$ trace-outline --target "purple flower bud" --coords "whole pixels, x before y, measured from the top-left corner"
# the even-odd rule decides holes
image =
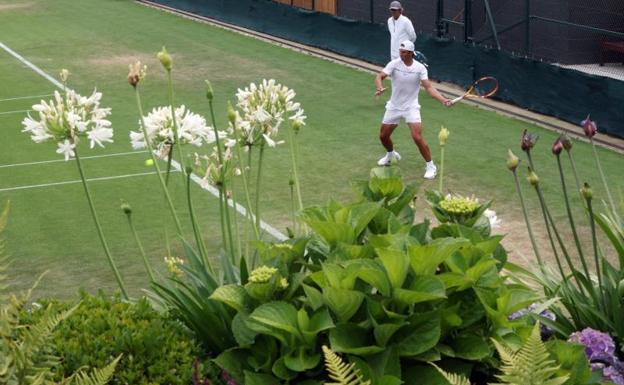
[[[529,134],[526,128],[523,132],[521,139],[521,149],[526,152],[529,152],[534,145],[535,145],[538,138],[538,135],[530,133]]]
[[[572,148],[572,142],[568,136],[564,133],[562,133],[560,137],[559,137],[563,146],[565,150],[569,152]]]
[[[559,156],[563,149],[564,148],[563,143],[561,140],[561,136],[557,138],[553,144],[552,149],[553,154]]]
[[[589,138],[592,138],[597,132],[598,131],[596,123],[590,119],[590,115],[588,115],[586,119],[581,122],[585,135]]]

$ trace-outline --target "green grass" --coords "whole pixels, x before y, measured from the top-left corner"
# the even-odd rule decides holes
[[[0,0],[0,21],[3,42],[55,78],[62,67],[71,71],[70,85],[85,95],[95,87],[104,93],[103,104],[112,108],[116,143],[90,152],[85,145],[80,149],[83,156],[129,152],[128,131],[137,129],[138,118],[132,88],[126,83],[127,65],[138,59],[149,66],[147,78],[141,87],[146,110],[166,103],[165,75],[154,55],[164,45],[173,56],[176,104],[185,104],[193,111],[208,116],[202,80],[208,79],[214,84],[218,126],[225,127],[227,99],[233,100],[236,88],[271,77],[295,90],[309,120],[300,135],[302,189],[305,204],[323,204],[330,196],[343,201],[351,197],[350,180],[364,179],[384,151],[378,141],[378,128],[385,102],[373,99],[373,75],[213,27],[122,0],[55,0]],[[80,183],[11,191],[0,191],[0,202],[11,200],[10,224],[5,235],[12,264],[10,275],[15,287],[26,288],[44,270],[51,271],[40,286],[40,293],[62,297],[72,296],[80,285],[90,290],[116,288],[99,243]],[[442,124],[452,131],[446,149],[445,186],[451,191],[495,200],[492,206],[504,221],[517,222],[521,218],[511,175],[504,166],[508,147],[520,155],[519,140],[524,127],[541,135],[534,156],[545,192],[559,218],[563,212],[555,160],[549,151],[556,133],[491,112],[464,105],[446,109],[423,93],[421,100],[425,134],[436,160],[438,156],[437,132]],[[164,246],[162,229],[169,218],[155,175],[90,183],[112,252],[132,295],[147,286],[147,278],[118,202],[123,198],[133,206],[136,223],[150,259],[163,271]],[[282,230],[289,224],[289,196],[290,156],[286,147],[267,152],[263,196],[263,219]],[[36,145],[20,131],[23,114],[0,115],[4,147],[0,155],[0,165],[60,159],[53,144]],[[74,161],[0,168],[0,189],[79,179]],[[0,99],[50,93],[55,86],[0,50]],[[88,178],[122,175],[152,171],[144,166],[145,154],[84,160]],[[393,134],[396,147],[403,157],[401,165],[405,179],[421,183],[421,190],[437,188],[437,181],[422,181],[423,164],[404,124]],[[196,204],[210,251],[214,255],[220,247],[217,199],[195,188]],[[592,184],[599,199],[604,195],[588,144],[575,141],[574,153],[581,176]],[[624,190],[623,156],[600,148],[601,160],[614,192]],[[0,102],[0,112],[27,109],[38,99]],[[175,201],[184,219],[186,211],[181,186],[174,186]],[[532,198],[531,212],[537,218],[537,208]],[[174,240],[174,252],[179,253],[179,244]],[[533,197],[528,185],[524,194]],[[422,216],[432,216],[423,208]],[[528,254],[526,245],[520,252]]]

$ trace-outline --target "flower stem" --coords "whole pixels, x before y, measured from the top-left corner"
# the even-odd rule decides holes
[[[262,140],[260,147],[257,176],[256,181],[256,185],[255,187],[256,191],[255,200],[256,198],[255,207],[255,218],[256,228],[259,231],[261,225],[260,212],[260,191],[262,172],[263,157],[265,144]]]
[[[228,246],[226,229],[225,226],[225,210],[227,210],[227,203],[225,203],[225,199],[224,195],[225,195],[223,191],[222,186],[217,186],[219,194],[219,199],[220,221],[221,231],[223,246],[226,251],[227,251]]]
[[[581,188],[580,181],[576,167],[572,156],[571,151],[566,151],[568,155],[569,160],[571,164],[573,172],[575,179],[577,189],[577,193],[578,193],[581,199],[581,202],[585,202],[581,192]]]
[[[210,272],[214,274],[212,267],[208,259],[208,255],[204,241],[195,214],[194,207],[191,194],[191,174],[188,174],[186,178],[187,202],[189,209],[189,213],[190,219],[194,234],[196,243],[200,254],[206,266]]]
[[[602,276],[598,250],[598,243],[596,233],[595,223],[593,215],[593,209],[591,199],[586,199],[585,201],[587,206],[591,230],[593,247],[594,257],[596,272],[598,280],[598,286],[600,290],[604,307],[608,310],[607,302],[604,291],[602,281]]]
[[[531,224],[529,220],[528,213],[520,186],[520,185],[516,170],[514,168],[513,172],[514,180],[516,185],[516,189],[519,196],[523,213],[524,219],[526,224],[529,237],[536,257],[541,270],[543,268],[543,262],[540,255],[535,238],[533,233]]]
[[[143,260],[146,269],[150,278],[151,283],[155,281],[155,280],[151,266],[148,260],[142,244],[139,237],[133,222],[132,219],[131,212],[126,215],[132,233]]]
[[[162,188],[165,195],[166,200],[170,210],[179,236],[183,238],[182,228],[176,212],[166,184],[161,172],[160,167],[158,164],[158,160],[155,155],[147,134],[146,128],[143,115],[142,102],[141,104],[140,94],[137,87],[135,90],[136,99],[140,117],[141,123],[141,129],[143,133],[146,145],[154,166]]]
[[[601,165],[593,138],[589,138],[591,143],[597,167],[599,171],[601,178],[606,191],[609,202],[614,215],[619,219],[618,212],[615,205],[608,185],[603,171]]]
[[[243,184],[247,206],[246,213],[250,223],[254,230],[256,240],[259,240],[259,230],[255,226],[255,224],[252,218],[253,218],[250,194],[249,189],[249,183],[247,175],[248,170],[247,167],[250,162],[248,161],[248,165],[244,164],[241,147],[238,136],[236,126],[233,131],[234,131],[235,135],[237,154],[239,163],[241,170],[241,175],[243,180]],[[249,157],[251,153],[251,147],[249,147],[248,153]],[[246,245],[248,245],[248,241],[246,238]]]
[[[297,135],[293,135],[292,128],[288,130],[289,135],[289,139],[291,150],[292,168],[298,206],[299,210],[303,210],[303,206],[300,186],[298,174],[298,166],[297,168],[298,160],[298,146],[296,140]]]
[[[113,272],[116,280],[125,300],[129,299],[126,289],[119,272],[113,259],[103,233],[94,204],[93,203],[89,188],[85,176],[78,152],[77,148],[74,148],[75,156],[76,161],[86,196],[88,201],[91,213],[96,226],[97,232],[106,256]]]
[[[577,248],[583,269],[587,278],[590,279],[589,272],[583,251],[580,242],[570,207],[569,201],[563,169],[561,163],[560,157],[558,154],[556,158],[562,186],[563,195],[567,213],[571,228],[573,237]]]
[[[440,167],[440,172],[439,185],[439,189],[440,193],[443,193],[443,186],[444,166],[444,162],[445,146],[441,144]]]

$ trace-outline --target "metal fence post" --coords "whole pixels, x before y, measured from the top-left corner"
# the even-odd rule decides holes
[[[374,23],[374,0],[369,0],[370,19],[370,22],[373,23]]]
[[[472,0],[465,0],[464,13],[464,41],[467,42],[471,40],[472,40]]]

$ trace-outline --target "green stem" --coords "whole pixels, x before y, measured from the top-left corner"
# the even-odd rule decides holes
[[[256,228],[259,229],[261,228],[260,207],[260,191],[262,172],[263,156],[265,145],[264,141],[262,141],[260,146],[260,150],[258,164],[258,168],[256,181],[256,185],[255,187],[256,191],[255,200],[256,198],[255,207],[255,218]]]
[[[295,139],[297,135],[293,135],[292,128],[288,130],[290,147],[291,147],[291,158],[292,164],[293,176],[295,187],[298,206],[299,206],[299,210],[303,210],[303,206],[301,193],[299,180],[298,173],[298,166],[297,168],[298,160],[298,148],[297,143]]]
[[[193,203],[191,193],[191,174],[188,174],[186,180],[187,199],[187,203],[189,208],[189,214],[192,227],[195,238],[196,243],[200,254],[206,266],[210,272],[214,274],[212,267],[208,259],[208,255],[205,244],[202,237],[200,228],[195,215]]]
[[[75,156],[76,161],[82,182],[89,205],[92,216],[95,223],[98,235],[107,258],[116,280],[124,298],[124,299],[128,300],[129,298],[119,272],[113,259],[103,233],[94,204],[93,203],[89,188],[85,176],[78,152],[77,148],[74,148]]]
[[[443,193],[443,185],[444,167],[444,162],[445,146],[441,144],[440,168],[439,188],[440,193]]]
[[[232,228],[230,214],[230,209],[229,200],[227,196],[227,190],[225,190],[225,183],[224,181],[222,187],[224,190],[223,196],[224,198],[224,207],[225,221],[228,240],[230,254],[233,264],[237,264],[234,245],[232,232]],[[231,202],[235,205],[234,201]]]
[[[527,150],[526,152],[528,160],[529,160],[529,164],[530,166],[533,171],[537,171],[536,170],[534,166],[530,150]]]
[[[585,275],[586,275],[587,279],[590,279],[589,272],[585,258],[575,225],[570,206],[567,191],[565,179],[561,163],[560,156],[556,154],[557,163],[561,181],[564,200],[568,217],[570,224],[573,236]]]
[[[598,243],[596,233],[595,223],[593,215],[593,209],[591,199],[587,198],[585,201],[587,206],[591,230],[593,247],[594,257],[596,272],[598,280],[598,286],[600,289],[602,299],[604,308],[608,309],[602,282],[603,282],[602,277],[600,261],[599,262]]]
[[[239,233],[238,216],[236,212],[237,203],[236,203],[234,187],[234,183],[232,183],[232,191],[231,189],[232,196],[231,201],[232,199],[234,213],[233,211],[233,215],[234,221],[233,227],[234,231],[234,236],[236,239],[237,246],[235,251],[237,252],[235,253],[238,258],[242,255],[241,238]]]
[[[150,281],[154,282],[155,280],[151,266],[148,260],[145,252],[137,232],[131,217],[131,213],[126,214],[129,225],[134,238],[143,260],[146,269],[150,278]]]
[[[618,212],[615,205],[608,185],[603,171],[601,165],[593,138],[589,138],[591,143],[596,163],[598,169],[604,186],[606,191],[610,206],[615,216],[618,216]]]
[[[217,187],[219,194],[219,203],[220,217],[220,221],[222,240],[223,246],[227,253],[228,244],[225,226],[225,215],[224,210],[228,209],[227,208],[224,204],[224,194],[221,186],[217,186]]]
[[[162,188],[165,195],[166,200],[170,210],[179,236],[183,237],[182,228],[176,212],[166,184],[161,172],[160,168],[158,164],[158,160],[155,155],[151,144],[149,140],[144,121],[142,105],[138,88],[135,88],[135,94],[141,122],[141,129],[143,133],[145,142],[150,156],[152,160],[154,166]]]
[[[539,187],[535,185],[535,190],[538,196],[538,199],[542,213],[548,236],[550,245],[554,255],[559,271],[561,275],[562,279],[566,279],[566,275],[563,269],[562,265],[552,234],[551,227],[549,223],[549,216],[547,213],[547,209],[544,201],[542,196],[541,196]]]
[[[531,243],[540,268],[543,269],[543,262],[540,255],[535,238],[533,233],[531,224],[529,220],[528,213],[520,186],[520,185],[516,170],[514,168],[513,172],[514,180],[516,185],[516,189],[519,196],[524,217],[524,218]]]
[[[241,175],[243,180],[243,184],[245,195],[247,207],[246,208],[246,212],[249,222],[253,228],[255,234],[256,240],[260,240],[259,231],[255,226],[253,218],[250,193],[249,188],[249,182],[247,176],[248,168],[247,168],[250,162],[249,158],[251,155],[251,147],[248,148],[248,165],[244,164],[243,159],[241,147],[237,133],[236,126],[234,129],[235,135],[237,154],[239,163],[241,170]],[[248,246],[248,241],[246,238],[246,243]],[[246,251],[246,255],[248,254]]]
[[[290,183],[290,189],[291,207],[291,211],[292,229],[293,233],[297,233],[297,225],[295,213],[296,211],[295,205],[296,206],[295,200],[294,185]]]
[[[576,167],[572,156],[571,151],[566,151],[568,155],[569,160],[571,164],[573,172],[575,179],[577,189],[577,193],[578,193],[581,199],[581,202],[585,202],[581,192],[581,188],[580,181]]]

